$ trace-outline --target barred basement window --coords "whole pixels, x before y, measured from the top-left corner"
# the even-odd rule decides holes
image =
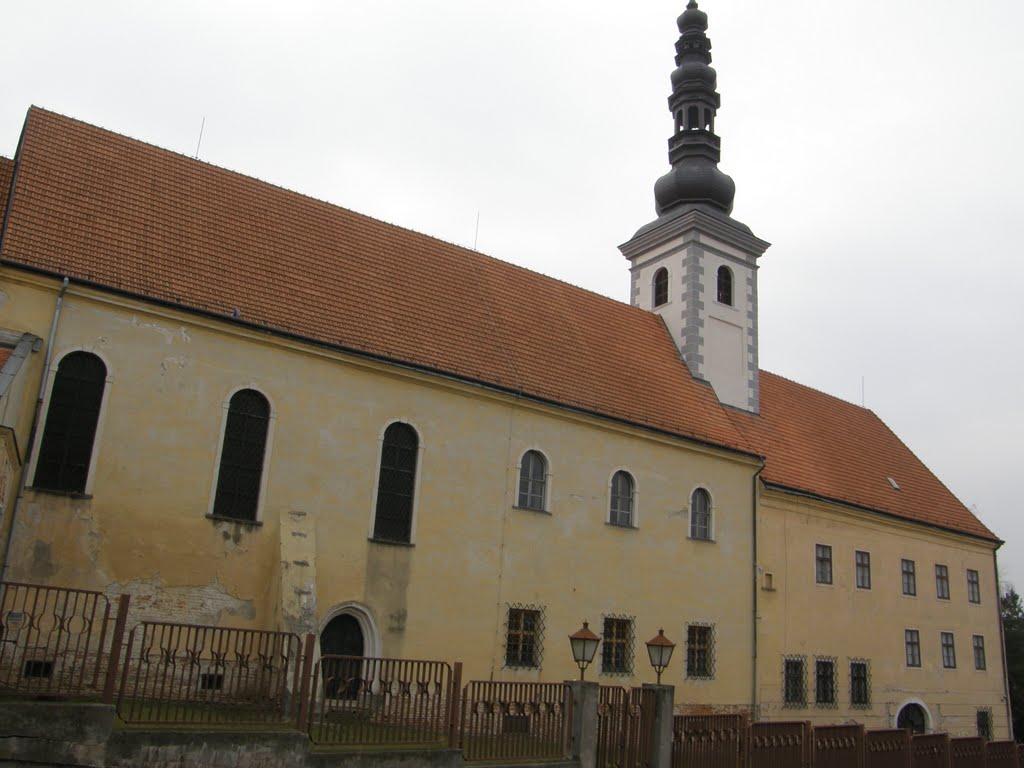
[[[806,701],[805,656],[789,656],[783,658],[783,706],[790,708],[796,708],[805,707]]]
[[[540,606],[515,604],[508,604],[506,623],[505,668],[540,668],[542,660],[544,625],[544,608]]]
[[[653,306],[658,307],[668,302],[669,277],[667,268],[660,268],[655,273],[653,281]]]
[[[61,359],[54,378],[35,471],[34,486],[43,489],[74,493],[85,493],[95,438],[107,375],[106,366],[98,356],[85,352],[72,352]]]
[[[633,625],[634,621],[633,617],[619,616],[605,616],[603,621],[602,654],[602,673],[608,675],[631,675],[632,671],[634,648]]]
[[[870,553],[863,551],[856,551],[855,555],[856,563],[856,587],[862,589],[871,589]]]
[[[545,511],[545,501],[547,470],[547,462],[544,456],[538,451],[530,450],[523,455],[520,466],[518,501],[517,505],[519,508],[538,511]]]
[[[992,739],[992,713],[990,708],[982,708],[977,710],[976,715],[977,732],[978,736],[988,741]]]
[[[832,567],[832,547],[828,545],[817,544],[815,548],[816,564],[816,583],[823,584],[833,584]]]
[[[909,667],[920,667],[921,663],[920,642],[919,631],[914,629],[905,629],[905,649],[906,665]]]
[[[910,596],[916,596],[916,575],[915,564],[913,560],[901,559],[902,590],[902,594]]]
[[[702,488],[698,488],[692,493],[690,511],[690,537],[694,539],[711,540],[711,499],[707,491]]]
[[[948,569],[947,565],[942,565],[936,564],[935,568],[936,582],[936,593],[938,599],[944,599],[948,600],[950,596]]]
[[[199,690],[203,690],[216,691],[223,690],[224,682],[224,673],[201,673],[199,676]]]
[[[956,668],[956,663],[954,637],[952,633],[942,632],[940,636],[942,659],[944,668]]]
[[[974,603],[981,603],[980,592],[980,583],[978,571],[969,569],[967,571],[967,589],[969,602]]]
[[[612,478],[609,522],[614,525],[629,527],[633,524],[634,490],[635,486],[633,479],[629,473],[624,471],[617,471]]]
[[[984,637],[979,635],[973,635],[972,639],[974,658],[975,670],[986,670],[986,661]]]
[[[410,425],[395,421],[387,427],[383,438],[373,538],[380,540],[401,543],[411,543],[411,534],[416,472],[419,446],[418,434]]]
[[[836,658],[832,657],[815,657],[815,704],[820,707],[834,707],[838,704],[836,692],[837,684]]]
[[[27,678],[51,678],[53,674],[54,664],[54,660],[47,660],[31,659],[24,661],[22,672],[22,677]]]
[[[691,623],[687,625],[686,646],[686,674],[689,679],[714,679],[715,673],[715,625],[710,623]]]
[[[270,418],[270,405],[263,394],[253,389],[243,389],[235,393],[230,399],[221,452],[214,503],[212,511],[213,516],[249,521],[256,521]]]
[[[850,659],[850,703],[853,708],[870,708],[871,704],[870,687],[870,666],[868,661],[863,659]]]

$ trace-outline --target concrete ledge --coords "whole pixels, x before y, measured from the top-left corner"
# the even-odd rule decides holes
[[[163,768],[169,766],[216,768],[300,768],[305,765],[309,751],[309,742],[304,734],[295,732],[225,731],[208,732],[182,731],[123,730],[113,733],[107,745],[105,765],[109,768]]]
[[[313,750],[308,756],[305,765],[311,768],[388,768],[392,766],[400,766],[404,768],[464,768],[465,764],[460,750],[438,749],[439,750],[399,751],[383,750],[367,751]]]
[[[80,744],[104,744],[110,735],[115,717],[114,706],[99,704],[0,700],[0,738],[19,737],[29,739],[39,739],[51,742],[70,742]]]

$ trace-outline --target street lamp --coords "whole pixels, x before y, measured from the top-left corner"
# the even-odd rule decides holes
[[[596,634],[589,630],[588,623],[584,621],[581,629],[570,635],[569,638],[574,660],[580,668],[580,680],[584,680],[584,671],[594,658],[600,639]]]
[[[659,629],[658,635],[646,643],[650,661],[657,674],[657,684],[660,684],[661,674],[668,665],[670,661],[675,645],[669,639],[664,636],[663,629]]]

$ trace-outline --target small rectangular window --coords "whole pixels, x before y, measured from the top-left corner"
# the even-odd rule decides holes
[[[714,626],[710,624],[688,624],[687,629],[686,665],[687,671],[687,677],[691,679],[713,679],[715,670]]]
[[[969,603],[981,603],[980,590],[980,585],[979,574],[977,570],[967,569],[967,586]]]
[[[784,658],[783,681],[783,699],[785,707],[803,707],[806,703],[805,670],[805,662],[804,657],[788,657]]]
[[[815,658],[815,705],[828,707],[835,706],[837,702],[836,691],[836,674],[834,658]]]
[[[199,689],[203,691],[218,691],[223,690],[224,684],[224,673],[218,672],[216,673],[201,673],[199,676]]]
[[[916,596],[916,577],[915,564],[913,560],[903,559],[901,562],[902,584],[902,594],[910,596]]]
[[[601,651],[602,649],[602,673],[609,675],[632,675],[633,649],[634,645],[633,632],[633,618],[619,617],[604,617]]]
[[[973,642],[974,662],[976,670],[986,670],[986,661],[984,637],[979,635],[973,635]]]
[[[952,633],[942,632],[940,635],[943,667],[951,669],[956,667],[956,662],[954,641],[954,637]]]
[[[509,605],[507,609],[505,664],[506,668],[539,668],[541,664],[543,629],[543,609],[537,606]]]
[[[992,718],[990,709],[978,709],[976,715],[977,732],[979,736],[987,741],[992,739],[992,727],[991,722]]]
[[[870,708],[870,693],[869,670],[868,662],[864,660],[850,660],[850,704],[856,708]]]
[[[856,551],[855,555],[856,561],[856,584],[859,589],[871,589],[871,580],[870,553],[863,551]]]
[[[50,660],[29,659],[24,661],[22,672],[22,676],[26,678],[51,678],[53,674],[54,662]]]
[[[936,564],[935,568],[936,582],[936,590],[937,598],[949,600],[950,596],[950,592],[948,572],[948,567],[945,565]]]
[[[905,645],[906,663],[908,667],[921,667],[921,662],[919,631],[915,629],[905,629]]]
[[[832,584],[833,580],[832,575],[832,547],[828,545],[817,544],[815,548],[816,556],[816,582],[820,584]]]

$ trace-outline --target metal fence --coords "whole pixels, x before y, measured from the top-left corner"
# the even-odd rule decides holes
[[[829,766],[829,768],[864,768],[864,729],[862,725],[852,724],[851,725],[821,726],[813,728],[814,762],[815,766]]]
[[[872,768],[911,768],[912,753],[911,746],[912,733],[907,729],[868,730],[865,734],[865,752],[866,764]]]
[[[457,707],[458,679],[461,675],[461,665],[456,664],[456,674],[448,663],[441,662],[343,656],[332,655],[321,658],[313,673],[308,733],[314,744],[364,746],[371,745],[440,746],[449,745]]]
[[[1019,764],[1018,751],[1017,743],[1010,741],[992,741],[987,744],[987,762],[988,768],[1018,768]]]
[[[672,768],[716,768],[720,766],[745,766],[749,733],[749,718],[745,715],[677,716],[673,718]]]
[[[119,648],[127,615],[128,597],[123,595],[115,612],[102,592],[10,582],[0,582],[0,695],[65,696],[69,695],[102,696],[107,703],[112,700],[113,686],[119,654],[111,654],[111,647]]]
[[[805,768],[810,764],[811,752],[811,730],[808,722],[778,722],[756,723],[751,726],[749,744],[750,768]]]
[[[288,633],[163,622],[142,622],[130,632],[125,652],[117,711],[123,722],[132,723],[257,725],[288,722],[296,718],[297,710],[292,704],[300,687],[300,641],[297,635]]]
[[[950,755],[952,768],[986,768],[987,762],[987,744],[984,738],[977,737],[959,737],[950,740]]]
[[[573,699],[571,687],[562,683],[528,683],[472,681],[465,686],[462,697],[461,744],[464,758],[468,761],[532,759],[560,759],[570,755]]]
[[[949,735],[944,733],[928,734],[915,735],[912,740],[912,764],[914,768],[950,768],[949,759]]]
[[[654,690],[638,688],[628,689],[616,686],[600,686],[598,712],[598,741],[596,753],[597,768],[638,768],[646,763],[647,758],[651,754],[654,735],[655,694]]]

